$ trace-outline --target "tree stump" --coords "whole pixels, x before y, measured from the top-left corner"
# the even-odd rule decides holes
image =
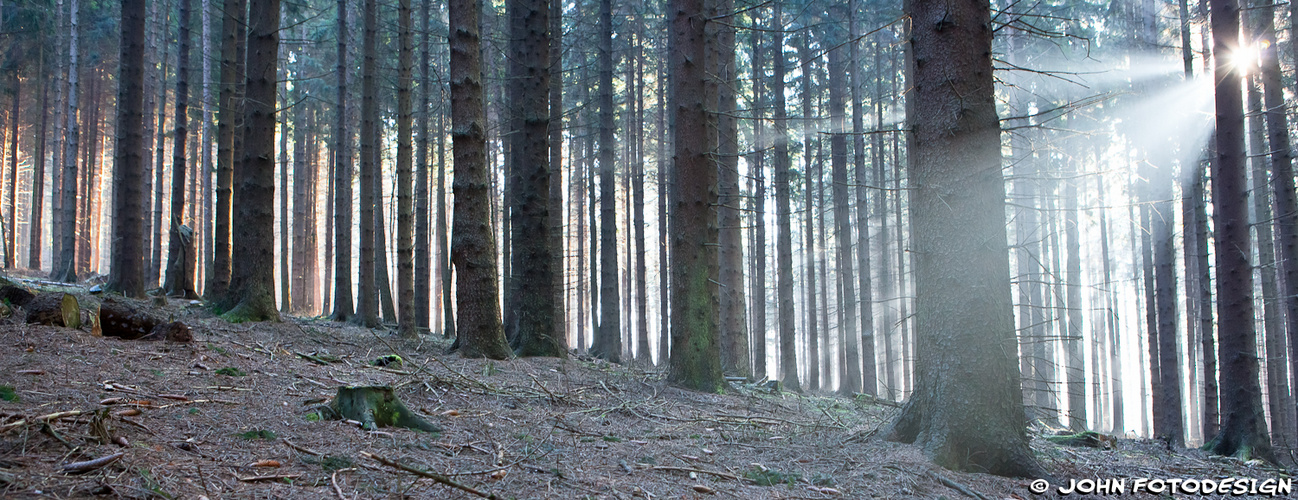
[[[380,426],[387,427],[400,427],[437,433],[443,431],[440,427],[431,423],[409,410],[395,394],[391,386],[346,386],[337,388],[337,395],[329,405],[321,408],[322,415],[332,419],[347,419],[361,422],[363,429],[372,430]]]
[[[98,317],[101,334],[106,337],[117,337],[126,340],[167,340],[185,342],[192,341],[192,335],[187,326],[180,322],[171,322],[147,311],[133,307],[131,305],[108,298],[101,303]]]
[[[43,324],[55,326],[64,326],[77,329],[81,326],[80,315],[80,307],[77,300],[73,295],[61,292],[49,292],[36,295],[25,306],[27,313],[27,324]]]

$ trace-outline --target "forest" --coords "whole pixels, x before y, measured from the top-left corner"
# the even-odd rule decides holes
[[[863,438],[909,444],[942,469],[1018,478],[1063,478],[1037,447],[1041,433],[1157,443],[1168,450],[1286,468],[1298,454],[1298,200],[1290,135],[1298,86],[1298,6],[1263,0],[903,1],[758,0],[2,0],[0,4],[0,275],[35,290],[55,288],[186,320],[205,344],[192,347],[197,364],[234,345],[256,355],[335,363],[324,355],[254,346],[332,330],[377,353],[407,349],[428,354],[399,389],[438,366],[464,381],[526,358],[558,358],[645,379],[693,398],[767,390],[889,410]],[[583,395],[555,395],[530,371],[522,389],[500,381],[462,390],[569,401]],[[566,371],[566,361],[538,360],[528,370]],[[30,334],[1,321],[4,335]]]

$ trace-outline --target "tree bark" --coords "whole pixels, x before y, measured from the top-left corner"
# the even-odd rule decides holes
[[[511,270],[520,285],[516,291],[516,331],[513,347],[518,356],[538,356],[567,357],[567,341],[555,328],[555,272],[551,236],[551,217],[549,199],[552,183],[549,146],[550,108],[550,9],[549,0],[509,0],[508,5],[511,37],[510,90],[515,129],[511,137],[511,175],[516,209],[510,221],[512,254],[515,260]]]
[[[57,259],[52,271],[51,279],[63,282],[77,282],[77,275],[75,267],[77,223],[76,219],[77,179],[77,155],[79,139],[79,121],[77,117],[79,88],[78,61],[79,30],[79,0],[70,0],[69,4],[70,34],[68,64],[67,106],[64,116],[66,123],[64,130],[66,137],[62,150],[62,171],[59,215],[56,219],[60,228],[59,234],[58,255],[52,258]]]
[[[788,129],[784,82],[786,65],[782,52],[784,37],[782,30],[774,34],[773,46],[779,53],[773,54],[774,70],[771,92],[775,99],[774,129],[775,141],[773,152],[774,159],[777,223],[776,253],[777,257],[776,273],[780,356],[780,379],[785,389],[797,392],[801,391],[796,360],[796,341],[792,267],[792,237],[790,197],[792,175],[787,140]],[[772,26],[781,26],[782,7],[777,3],[774,8]]]
[[[337,0],[337,64],[335,68],[337,80],[337,90],[333,139],[334,171],[333,182],[334,186],[333,211],[334,239],[332,243],[334,250],[334,290],[332,298],[333,308],[330,319],[334,321],[350,321],[354,315],[353,306],[351,263],[352,233],[352,182],[350,141],[351,134],[347,127],[347,73],[350,69],[347,64],[347,44],[348,36],[346,0]]]
[[[419,79],[420,97],[417,114],[418,137],[415,150],[414,181],[414,308],[414,316],[417,329],[428,330],[430,326],[430,299],[437,295],[432,293],[432,260],[430,244],[429,149],[429,119],[430,95],[434,90],[433,83],[430,77],[431,51],[430,37],[431,11],[432,0],[423,0],[421,12],[422,26],[422,37],[420,41],[420,74]]]
[[[766,51],[761,30],[754,30],[751,34],[751,69],[754,107],[753,140],[754,147],[749,162],[752,173],[753,192],[751,204],[753,235],[750,250],[752,265],[749,294],[751,327],[750,334],[752,353],[752,378],[760,380],[768,377],[766,334],[767,330],[766,249],[765,201],[766,195],[765,173],[766,169],[764,149],[766,147],[764,129],[767,103],[764,88],[767,83],[766,68]],[[765,9],[759,9],[755,17],[759,22]],[[819,384],[809,384],[813,389]]]
[[[274,165],[275,100],[279,38],[280,0],[251,0],[248,27],[245,120],[242,160],[236,167],[235,177],[239,183],[232,200],[235,210],[232,226],[238,228],[233,244],[231,292],[226,301],[234,306],[222,316],[231,321],[278,321],[280,317],[275,305],[274,290]]]
[[[358,211],[359,220],[358,303],[354,323],[370,328],[379,326],[378,291],[375,285],[375,211],[377,202],[374,198],[376,174],[375,153],[377,109],[376,65],[377,49],[377,0],[364,0],[361,77],[362,83],[360,139],[359,200],[360,205]]]
[[[458,311],[457,332],[461,356],[503,359],[511,357],[500,320],[499,304],[500,291],[497,279],[496,246],[489,219],[489,184],[486,153],[486,123],[483,96],[479,29],[479,4],[474,0],[449,0],[450,83],[452,114],[452,148],[454,156],[454,205],[451,257],[456,269]]]
[[[597,62],[599,77],[599,154],[598,159],[600,167],[600,263],[600,322],[590,351],[592,355],[616,363],[621,363],[622,346],[620,314],[620,292],[618,286],[618,257],[616,219],[615,161],[613,83],[612,25],[611,0],[600,0]]]
[[[736,118],[738,110],[735,93],[738,83],[736,60],[735,30],[733,24],[734,0],[717,0],[717,20],[714,24],[717,32],[713,51],[717,54],[715,74],[719,102],[716,106],[718,118],[718,144],[717,155],[718,175],[719,261],[720,291],[720,335],[723,371],[729,375],[749,377],[752,373],[749,357],[748,334],[745,315],[741,206],[742,198],[739,187],[738,154],[738,122]]]
[[[224,0],[224,12],[222,28],[221,67],[221,83],[217,135],[216,205],[213,241],[213,271],[205,290],[209,301],[222,304],[227,302],[232,274],[232,227],[233,180],[235,161],[242,153],[237,151],[242,144],[237,128],[242,119],[243,100],[240,87],[243,67],[240,48],[243,44],[247,0]]]
[[[860,348],[858,341],[861,334],[856,325],[856,285],[852,244],[853,240],[848,183],[847,162],[848,149],[847,138],[842,132],[830,135],[835,229],[838,246],[835,257],[840,295],[839,308],[842,314],[843,322],[839,329],[840,344],[845,354],[845,363],[840,369],[839,393],[849,395],[861,392],[862,386]],[[844,112],[847,91],[848,49],[839,45],[851,42],[833,26],[827,26],[827,45],[836,47],[829,50],[829,89],[830,129],[834,131],[848,130]],[[842,9],[837,9],[831,14],[838,19],[849,17]]]
[[[884,435],[896,441],[914,442],[938,464],[951,469],[983,471],[997,475],[1041,477],[1045,473],[1029,451],[1016,359],[1011,348],[1014,341],[1004,214],[1004,181],[991,59],[992,28],[989,2],[946,3],[927,0],[906,0],[904,12],[917,21],[912,25],[910,54],[907,64],[913,87],[907,102],[910,173],[914,190],[911,195],[912,249],[916,252],[917,388]]]
[[[164,291],[166,295],[192,299],[198,298],[194,285],[194,246],[181,243],[181,236],[185,213],[186,146],[188,138],[189,63],[191,31],[190,24],[192,0],[179,0],[179,32],[175,116],[175,136],[172,159],[172,181],[167,269]]]
[[[1220,350],[1222,361],[1221,384],[1232,389],[1222,394],[1221,405],[1223,415],[1220,432],[1204,447],[1217,454],[1254,458],[1272,459],[1273,455],[1266,429],[1260,389],[1253,305],[1253,287],[1249,257],[1251,250],[1248,229],[1243,113],[1239,75],[1235,74],[1227,58],[1217,57],[1214,69],[1217,159],[1213,174],[1214,225],[1217,229],[1216,254]],[[1240,21],[1239,6],[1237,0],[1211,0],[1211,20],[1214,54],[1225,54],[1239,43]]]
[[[865,149],[863,111],[866,104],[859,90],[865,80],[863,64],[860,56],[859,23],[856,19],[856,8],[850,7],[851,31],[849,39],[851,87],[853,144],[854,154],[855,192],[857,229],[856,242],[857,247],[858,283],[860,294],[860,349],[862,364],[862,392],[871,396],[877,396],[877,372],[873,312],[873,298],[871,272],[871,246],[869,232],[869,222],[867,189],[868,169],[865,158]],[[882,124],[877,123],[876,128],[882,128]]]
[[[413,61],[414,49],[412,31],[412,13],[411,0],[398,0],[398,21],[399,69],[397,85],[397,202],[398,206],[397,239],[398,333],[404,338],[416,338],[418,328],[415,305],[414,218],[413,187],[413,118],[412,113]]]
[[[122,0],[122,13],[121,73],[118,78],[117,115],[117,145],[113,157],[114,194],[113,199],[113,270],[106,288],[130,297],[144,296],[144,248],[141,239],[144,227],[139,215],[145,208],[140,202],[145,195],[140,189],[140,179],[144,174],[144,102],[144,0]],[[182,0],[182,14],[188,14],[187,0]],[[182,22],[182,34],[188,34],[186,23]]]
[[[673,114],[674,176],[670,214],[672,254],[672,299],[671,349],[668,382],[694,390],[715,392],[725,388],[718,334],[718,316],[717,213],[711,208],[717,205],[717,168],[708,157],[717,144],[706,127],[716,119],[709,116],[706,87],[708,39],[705,35],[709,24],[716,22],[704,16],[711,11],[704,0],[672,0],[669,51],[672,94],[670,106]],[[611,100],[608,90],[603,90],[605,103]]]

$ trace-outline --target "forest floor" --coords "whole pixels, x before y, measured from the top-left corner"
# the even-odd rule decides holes
[[[1156,441],[1117,439],[1109,449],[1058,446],[1033,431],[1032,449],[1057,482],[1043,496],[1032,493],[1029,480],[948,471],[930,463],[915,446],[882,441],[873,435],[898,410],[894,404],[868,399],[778,392],[764,385],[736,384],[724,394],[691,393],[665,384],[660,370],[610,364],[577,356],[568,359],[470,360],[441,355],[448,341],[428,334],[407,342],[384,330],[371,330],[315,318],[286,317],[282,323],[229,324],[196,303],[172,299],[164,305],[133,302],[190,325],[193,342],[133,341],[93,336],[88,330],[23,324],[20,311],[0,322],[0,380],[0,397],[0,497],[5,498],[476,498],[446,482],[499,498],[708,498],[787,499],[874,498],[979,499],[1090,498],[1058,493],[1074,479],[1124,479],[1128,497],[1171,498],[1167,495],[1131,495],[1135,478],[1280,479],[1289,475],[1269,465],[1208,456],[1196,450],[1171,451]],[[443,429],[440,434],[392,428],[368,431],[343,421],[318,420],[315,408],[328,402],[339,386],[392,385],[406,405]],[[120,460],[80,474],[63,472],[63,465],[120,454]],[[444,476],[442,483],[386,465],[375,458]],[[395,353],[404,363],[378,367],[370,361]],[[97,300],[82,288],[71,287],[87,304]]]

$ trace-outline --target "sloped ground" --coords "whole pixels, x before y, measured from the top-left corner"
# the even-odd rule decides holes
[[[190,343],[125,341],[93,336],[87,331],[0,321],[0,385],[13,387],[13,401],[0,401],[0,498],[36,498],[475,498],[475,494],[394,468],[377,459],[443,475],[451,483],[499,498],[701,498],[790,499],[861,498],[1046,498],[1029,492],[1029,481],[947,471],[931,465],[916,448],[870,438],[896,408],[863,400],[783,394],[755,386],[738,386],[723,395],[693,393],[667,386],[659,373],[583,359],[469,360],[440,355],[447,342],[430,336],[408,343],[388,333],[296,317],[280,324],[228,324],[188,301],[172,301],[156,310],[191,325],[196,339]],[[1174,454],[1152,442],[1120,440],[1115,451],[1062,447],[1034,438],[1039,458],[1064,486],[1068,479],[1155,477],[1159,478],[1288,477],[1273,468],[1207,457],[1195,451]],[[445,429],[440,435],[397,428],[368,432],[343,421],[316,421],[313,408],[326,403],[340,385],[392,385],[410,408]],[[107,466],[79,474],[62,472],[65,464],[119,454],[123,457]],[[375,367],[369,361],[393,353],[404,357],[404,364]],[[37,417],[72,411],[83,413],[44,421]]]

